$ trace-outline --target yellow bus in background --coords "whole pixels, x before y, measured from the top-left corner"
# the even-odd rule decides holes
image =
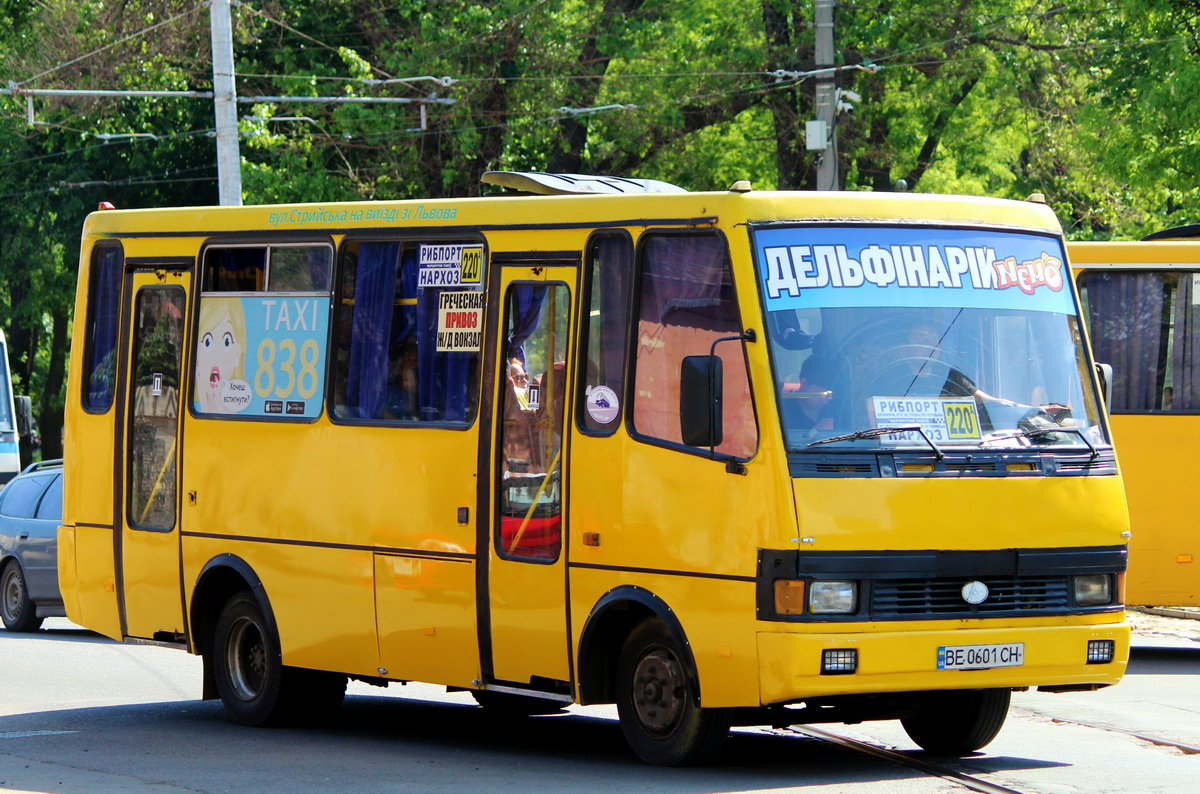
[[[1195,504],[1188,497],[1195,487],[1193,452],[1200,443],[1200,227],[1185,227],[1156,233],[1143,241],[1069,243],[1069,248],[1096,359],[1114,368],[1109,408],[1113,433],[1120,451],[1132,527],[1126,601],[1132,605],[1200,605],[1200,532],[1197,528]]]
[[[616,703],[622,732],[640,759],[667,766],[707,760],[733,724],[786,725],[898,718],[919,746],[954,755],[978,750],[1001,729],[1013,690],[1088,691],[1120,680],[1130,644],[1121,597],[1129,519],[1055,215],[1042,203],[941,196],[759,192],[740,182],[728,191],[694,193],[648,181],[489,172],[484,181],[540,194],[445,200],[95,211],[84,224],[67,416],[65,516],[59,539],[60,581],[70,619],[113,638],[179,647],[204,658],[204,698],[220,697],[236,722],[255,725],[329,712],[341,702],[347,682],[423,681],[474,693],[482,706],[537,713],[573,704]]]

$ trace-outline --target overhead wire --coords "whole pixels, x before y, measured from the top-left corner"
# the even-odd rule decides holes
[[[758,84],[639,104],[630,103],[581,109],[558,108],[558,112],[539,114],[532,118],[508,119],[499,123],[430,130],[411,129],[362,133],[349,138],[350,142],[361,141],[370,145],[372,141],[398,137],[414,137],[508,128],[558,122],[571,116],[634,111],[681,104],[748,92],[761,93],[780,88],[792,88],[812,75],[808,73],[790,73],[791,79],[769,84]],[[478,83],[498,80],[530,82],[560,80],[637,80],[709,77],[777,77],[775,72],[749,71],[713,71],[634,74],[520,76],[516,77],[472,77],[454,78],[458,83]],[[978,37],[1010,27],[1013,20],[1020,20],[1026,23],[1090,3],[1090,0],[1077,1],[1038,12],[972,16],[990,16],[1004,21],[945,39],[873,58],[870,63],[880,66],[911,54]],[[30,77],[15,85],[23,85],[197,12],[207,4],[202,4]],[[243,2],[240,7],[289,32],[332,52],[341,52],[337,48]],[[371,82],[365,78],[307,75],[276,75],[247,73],[239,76],[276,79],[337,80],[348,82]],[[1105,42],[1096,44],[1080,43],[1063,51],[1153,44],[1159,42]],[[964,60],[958,58],[887,64],[891,68],[902,66],[913,67]],[[155,135],[154,140],[158,140],[212,133],[212,129]],[[325,138],[334,141],[347,141],[347,136],[322,132],[321,135],[289,133],[289,137]],[[549,0],[539,0],[506,20],[507,25],[545,4]],[[64,152],[12,161],[11,165],[70,155]],[[92,147],[78,147],[69,153],[77,153],[116,143],[106,142]],[[370,64],[373,71],[390,79],[396,79],[382,69]],[[862,67],[862,63],[834,67],[839,70]],[[842,8],[870,10],[870,6],[847,5]],[[1189,37],[1181,36],[1161,41],[1166,42],[1183,40]],[[119,143],[134,143],[133,138]]]

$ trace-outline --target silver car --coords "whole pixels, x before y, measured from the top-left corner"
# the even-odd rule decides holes
[[[51,460],[30,465],[0,491],[0,617],[8,630],[26,632],[38,629],[46,617],[66,616],[58,583],[56,561],[57,556],[56,535],[62,514],[62,460]]]

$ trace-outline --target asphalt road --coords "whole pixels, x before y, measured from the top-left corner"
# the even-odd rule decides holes
[[[223,792],[432,791],[729,792],[798,790],[858,794],[967,791],[969,784],[795,734],[759,730],[737,731],[711,765],[696,769],[658,769],[636,762],[624,745],[611,707],[572,708],[565,714],[518,720],[499,719],[476,707],[469,696],[419,684],[380,689],[354,683],[337,721],[322,727],[250,730],[230,723],[219,702],[200,702],[200,660],[175,650],[113,643],[62,620],[51,620],[34,635],[0,634],[0,790],[46,792]],[[1195,792],[1200,783],[1200,729],[1200,622],[1135,615],[1135,654],[1125,681],[1101,692],[1064,694],[1017,693],[1004,731],[983,753],[946,765],[955,771],[1029,794],[1073,794],[1077,792]],[[823,726],[832,732],[896,749],[912,760],[935,760],[916,750],[897,723],[871,723],[855,726]]]

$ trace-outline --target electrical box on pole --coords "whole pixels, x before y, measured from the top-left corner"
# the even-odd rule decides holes
[[[213,93],[216,134],[219,193],[219,204],[225,206],[238,206],[242,205],[239,142],[237,122],[237,104],[235,90],[230,0],[210,0],[210,20],[213,73]]]

